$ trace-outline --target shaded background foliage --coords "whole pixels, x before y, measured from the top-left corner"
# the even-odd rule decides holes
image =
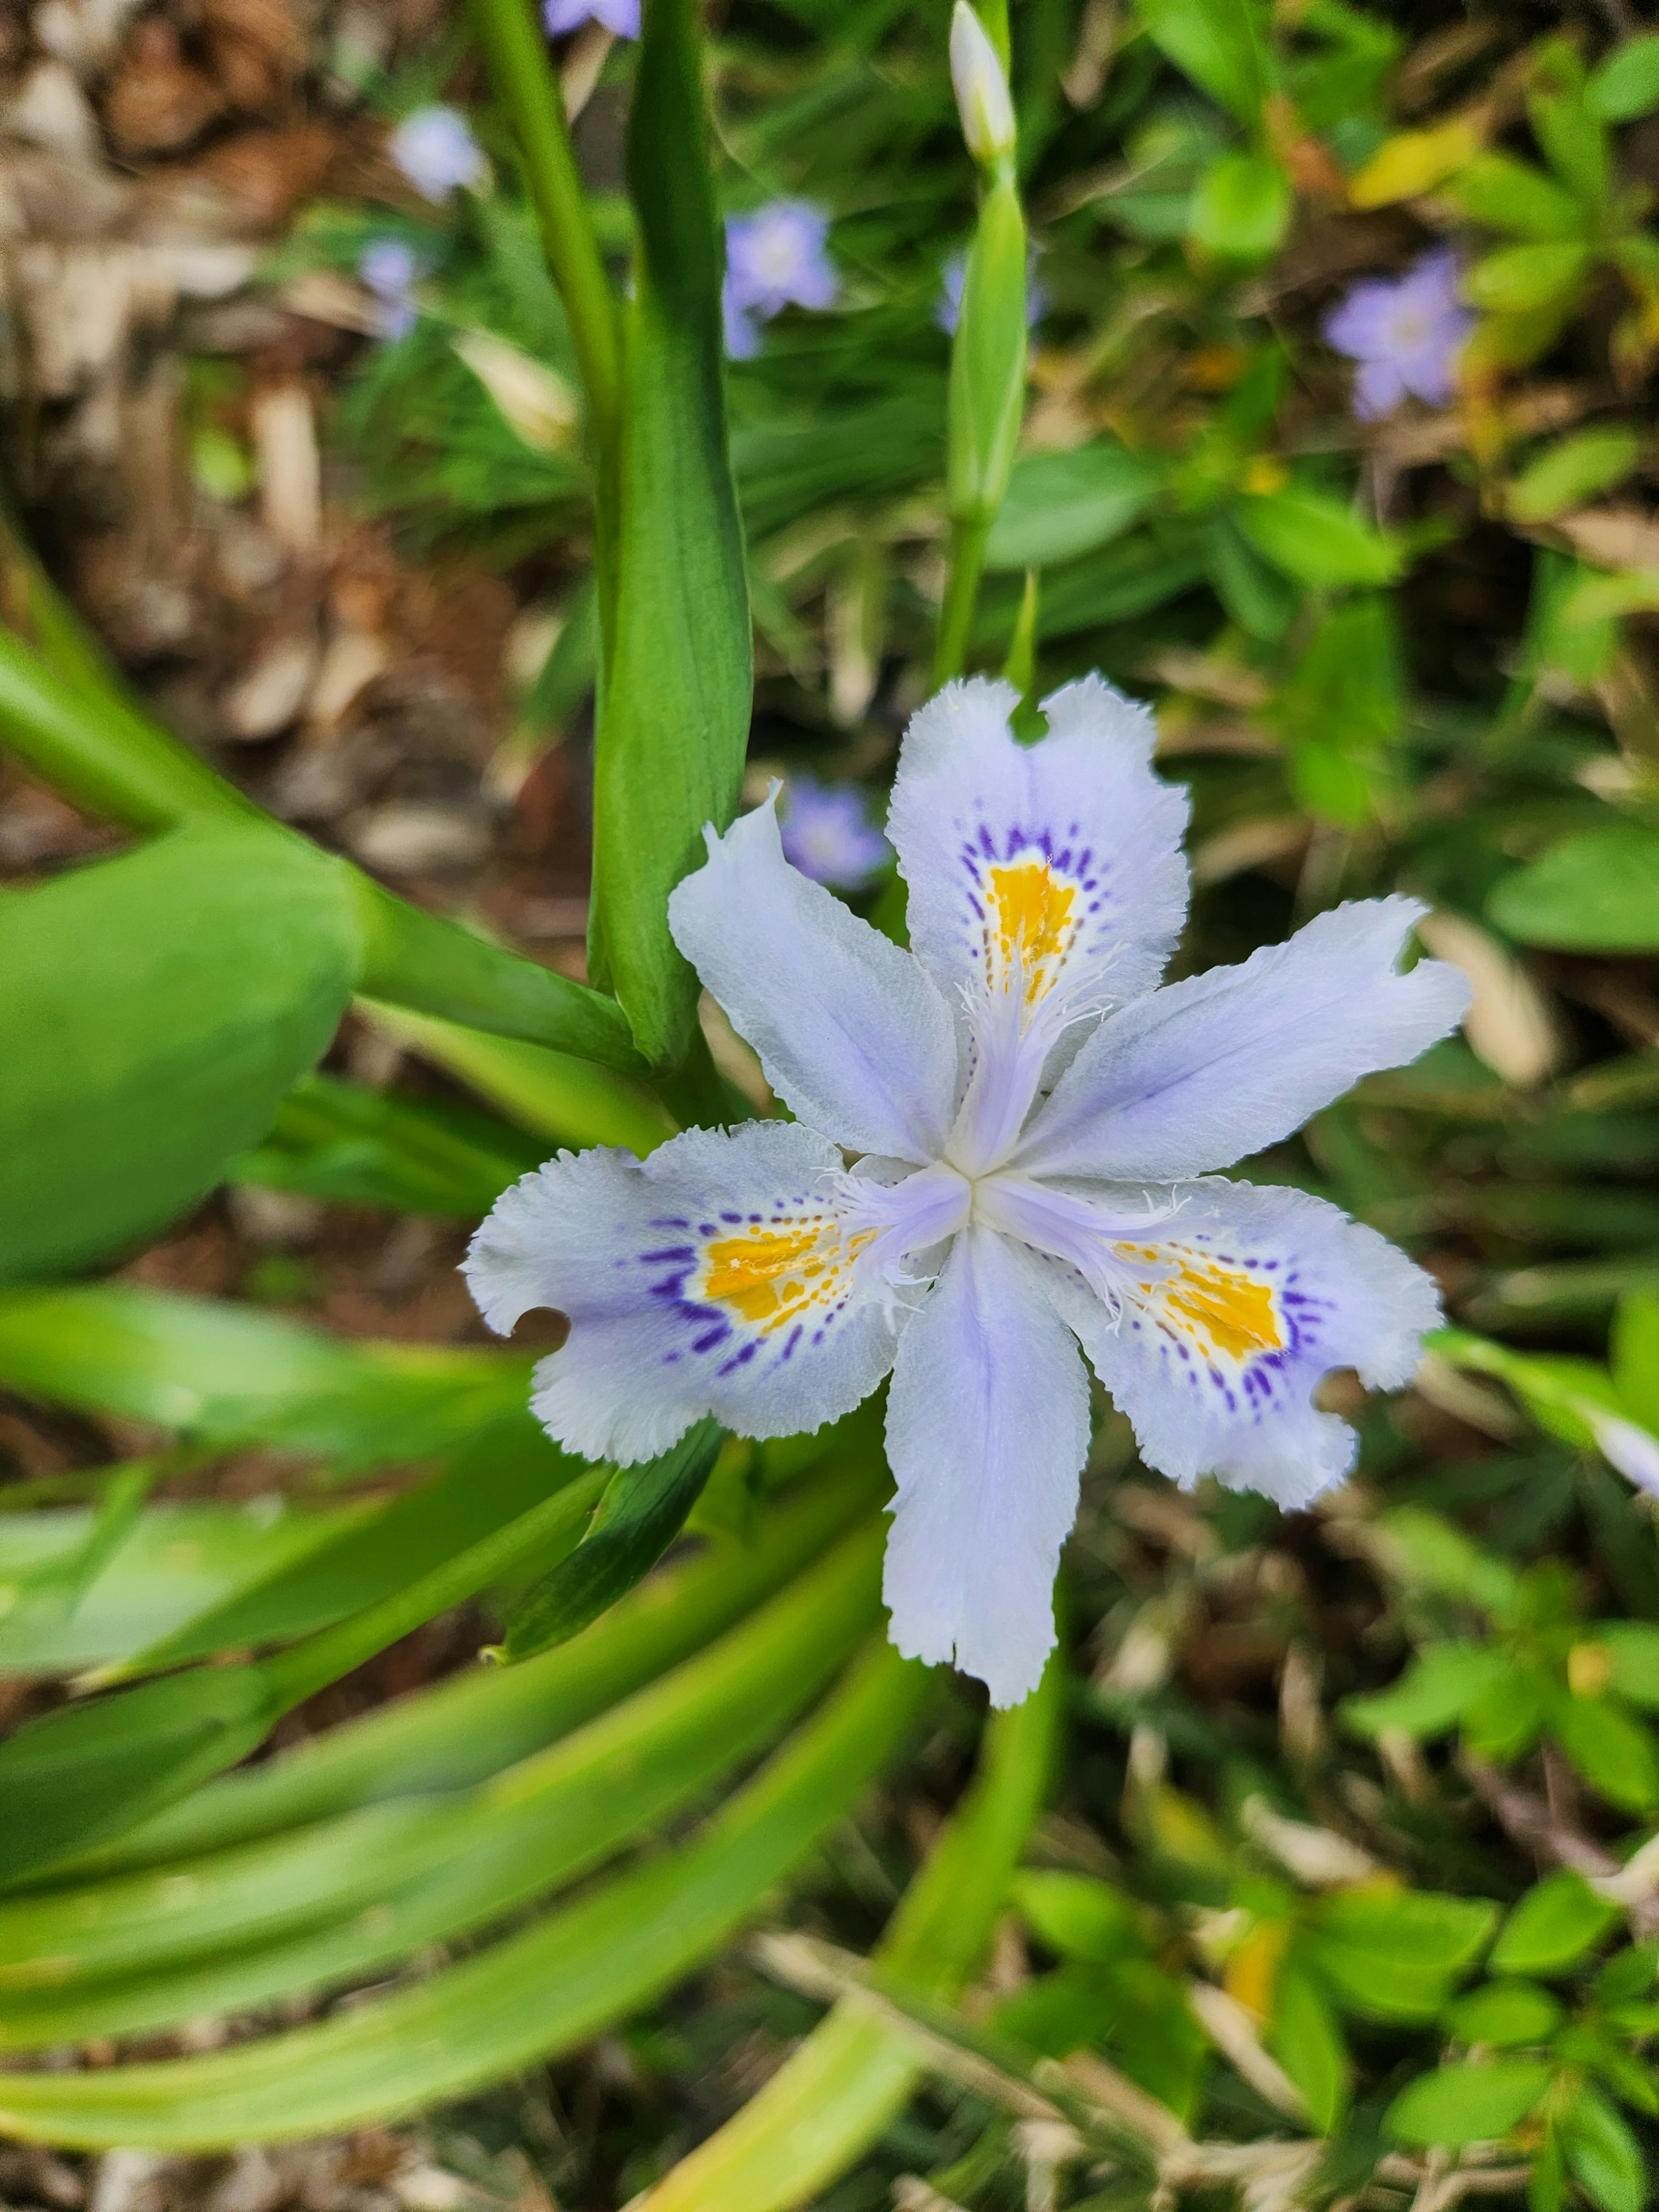
[[[1401,886],[1432,905],[1425,940],[1475,983],[1467,1034],[1359,1090],[1249,1172],[1320,1191],[1413,1249],[1442,1282],[1451,1323],[1412,1392],[1363,1405],[1358,1480],[1310,1515],[1150,1477],[1103,1407],[1066,1571],[1065,1661],[1042,1701],[985,1737],[971,1696],[854,1650],[874,1626],[872,1429],[716,1459],[682,1558],[569,1643],[494,1675],[469,1663],[580,1535],[599,1482],[547,1446],[522,1412],[532,1340],[489,1352],[453,1270],[471,1221],[552,1143],[655,1143],[670,1117],[591,1006],[583,1059],[454,1024],[416,1002],[362,878],[252,836],[239,809],[78,879],[70,865],[125,849],[102,817],[9,765],[0,842],[8,903],[7,1095],[19,1120],[27,985],[58,946],[100,981],[88,1096],[179,914],[199,915],[173,1003],[237,1079],[223,1123],[98,1180],[98,1128],[63,1127],[61,1201],[32,1154],[2,1160],[0,1695],[17,1721],[126,1671],[168,1709],[112,1750],[66,1819],[126,1792],[126,1824],[53,1867],[30,1823],[0,1913],[0,2107],[19,2131],[106,2156],[0,2151],[0,2192],[24,2205],[620,2205],[905,2207],[1522,2203],[1638,2210],[1652,2190],[1659,1586],[1642,1443],[1659,1431],[1659,714],[1651,370],[1659,343],[1659,46],[1623,9],[1015,0],[1012,66],[1038,287],[1024,433],[971,632],[975,665],[1035,658],[1034,692],[1097,665],[1158,707],[1161,767],[1192,790],[1196,905],[1179,969],[1237,958],[1340,898]],[[6,459],[18,510],[52,572],[161,719],[258,803],[407,898],[581,981],[592,819],[593,475],[577,350],[501,113],[462,20],[428,6],[42,3],[5,26]],[[944,279],[975,222],[937,5],[732,4],[708,23],[716,187],[727,216],[796,194],[828,212],[837,306],[781,315],[725,386],[757,658],[747,790],[779,771],[882,793],[906,714],[927,694],[945,549]],[[1360,422],[1323,320],[1352,286],[1447,245],[1479,315],[1455,399]],[[618,271],[634,228],[622,153],[634,52],[586,32],[559,49],[599,241]],[[466,107],[489,161],[486,187],[434,205],[388,160],[387,128],[440,94]],[[412,321],[391,335],[362,256],[390,239],[413,256]],[[7,556],[8,619],[48,651],[54,619],[17,541]],[[164,1130],[175,1095],[149,1072],[118,1115]],[[259,883],[263,927],[243,945],[221,909]],[[711,1021],[722,1077],[758,1096],[752,1064]],[[902,906],[882,879],[854,901],[896,931]],[[371,2124],[437,2098],[424,2135]]]

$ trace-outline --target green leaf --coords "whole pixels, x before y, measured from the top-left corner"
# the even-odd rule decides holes
[[[0,1790],[8,1802],[9,1818],[0,1831],[0,1885],[132,1825],[153,1809],[244,1756],[260,1742],[282,1710],[265,1674],[255,1667],[210,1668],[147,1683],[134,1690],[64,1706],[27,1723],[0,1745]]]
[[[1517,520],[1528,524],[1546,520],[1614,486],[1632,471],[1640,455],[1641,441],[1634,432],[1621,427],[1585,431],[1563,440],[1535,458],[1510,487],[1507,499],[1508,512]]]
[[[1537,168],[1500,151],[1482,151],[1441,187],[1442,196],[1468,217],[1491,228],[1541,242],[1577,239],[1583,227],[1583,214],[1575,200]]]
[[[1639,2145],[1626,2123],[1608,2101],[1587,2084],[1578,2089],[1561,2125],[1566,2159],[1572,2173],[1599,2212],[1641,2212],[1650,2203],[1646,2167]]]
[[[1649,33],[1628,39],[1601,64],[1591,76],[1587,88],[1588,105],[1603,120],[1621,124],[1652,112],[1659,104],[1659,35]]]
[[[653,1460],[622,1468],[611,1477],[580,1544],[526,1596],[507,1621],[504,1641],[505,1657],[517,1662],[570,1638],[645,1577],[678,1533],[712,1473],[724,1436],[719,1422],[710,1416],[695,1425],[675,1445]]]
[[[1534,2107],[1550,2084],[1551,2070],[1544,2063],[1515,2058],[1449,2065],[1411,2083],[1389,2108],[1383,2123],[1389,2134],[1406,2142],[1452,2147],[1504,2137]]]
[[[1523,868],[1501,880],[1487,901],[1487,913],[1501,929],[1521,941],[1577,951],[1638,953],[1659,951],[1659,833],[1632,822],[1570,835]]]
[[[1508,1974],[1554,1975],[1576,1965],[1619,1917],[1619,1907],[1595,1893],[1579,1875],[1565,1869],[1547,1876],[1524,1896],[1511,1911],[1492,1948],[1489,1963],[1494,1972]]]
[[[1248,266],[1265,260],[1277,250],[1288,233],[1295,206],[1294,190],[1280,165],[1266,155],[1231,153],[1221,155],[1206,171],[1193,196],[1188,219],[1188,235],[1194,244],[1222,262]]]
[[[1590,250],[1584,243],[1565,241],[1521,245],[1498,250],[1475,263],[1464,277],[1464,294],[1474,306],[1492,313],[1512,317],[1567,307],[1574,301],[1590,264]]]
[[[769,1604],[681,1667],[553,1746],[538,1751],[469,1793],[398,1799],[246,1845],[71,1889],[56,1889],[0,1905],[0,2040],[29,2047],[94,2032],[131,2033],[218,2009],[244,2010],[317,1982],[358,1975],[489,1923],[588,1874],[761,1751],[823,1691],[878,1618],[881,1529],[869,1521]]]
[[[1282,1964],[1275,1981],[1273,2019],[1265,2042],[1305,2099],[1310,2116],[1322,2134],[1331,2135],[1339,2124],[1348,2098],[1352,2067],[1340,2024],[1312,1977],[1300,1971],[1292,1960]]]
[[[1348,2008],[1371,2017],[1401,2020],[1431,2019],[1444,2004],[1451,1981],[1470,1964],[1487,1938],[1498,1909],[1485,1901],[1369,1885],[1333,1893],[1311,1905],[1304,1942],[1308,1959],[1334,1987]]]
[[[1284,635],[1297,611],[1299,594],[1277,568],[1265,561],[1243,533],[1230,507],[1224,507],[1209,518],[1206,537],[1206,567],[1209,578],[1227,614],[1248,635],[1265,642],[1274,642]]]
[[[330,2131],[461,2094],[588,2039],[658,1995],[724,1942],[774,1885],[836,1821],[906,1734],[928,1676],[921,1667],[900,1661],[883,1638],[870,1648],[815,1715],[690,1843],[648,1858],[527,1928],[422,1981],[341,2010],[322,2021],[202,2056],[68,2075],[21,2072],[0,2076],[0,2106],[15,2132],[81,2147],[207,2148]]]
[[[1267,10],[1254,0],[1136,0],[1136,11],[1153,42],[1177,68],[1249,129],[1259,128],[1263,101],[1274,85],[1277,72]]]
[[[176,833],[115,860],[92,864],[29,891],[0,893],[0,966],[9,981],[0,1008],[0,1062],[8,1069],[0,1123],[0,1281],[17,1281],[83,1267],[156,1230],[213,1188],[229,1158],[264,1133],[285,1091],[325,1050],[349,997],[359,960],[356,929],[342,865],[289,836],[224,826]]]
[[[850,1523],[872,1509],[887,1480],[884,1465],[860,1452],[851,1462],[832,1457],[823,1475],[768,1512],[755,1542],[737,1553],[722,1546],[650,1579],[574,1642],[513,1668],[483,1667],[453,1674],[416,1695],[382,1705],[216,1782],[93,1856],[97,1868],[112,1870],[179,1861],[403,1794],[457,1790],[487,1778],[595,1717],[720,1634],[844,1535]]]
[[[1490,1644],[1451,1643],[1430,1647],[1416,1656],[1401,1678],[1384,1692],[1346,1698],[1340,1710],[1346,1725],[1371,1738],[1395,1729],[1418,1741],[1431,1740],[1453,1728],[1474,1700],[1507,1680],[1513,1669],[1507,1656]]]
[[[379,1004],[362,1002],[359,1009],[380,1030],[422,1059],[452,1074],[519,1126],[552,1144],[579,1149],[595,1144],[623,1144],[642,1158],[674,1131],[675,1124],[663,1106],[640,1082],[587,1060],[532,1043]]]
[[[477,1219],[511,1182],[542,1163],[544,1146],[495,1119],[449,1104],[313,1073],[301,1079],[281,1105],[264,1142],[230,1164],[231,1180],[339,1202],[382,1206],[405,1212]]]
[[[460,1449],[451,1465],[431,1481],[382,1503],[371,1515],[270,1572],[136,1656],[125,1671],[148,1672],[221,1651],[286,1641],[319,1630],[382,1598],[514,1519],[585,1472],[585,1463],[559,1450],[526,1411],[493,1424]]]
[[[456,1021],[596,1061],[624,1073],[638,1071],[643,1065],[622,1011],[612,999],[532,960],[521,957],[459,925],[396,897],[355,871],[350,880],[365,948],[360,980],[362,994],[437,1018]]]
[[[1298,487],[1275,493],[1237,494],[1230,504],[1233,520],[1256,551],[1284,574],[1308,586],[1324,588],[1385,584],[1395,580],[1402,566],[1400,547],[1339,501],[1324,494]]]
[[[1606,129],[1588,100],[1583,61],[1574,42],[1558,36],[1534,50],[1527,104],[1532,127],[1552,166],[1594,218],[1603,211],[1611,180],[1611,157]]]
[[[913,2042],[900,2029],[848,1999],[837,2005],[734,2117],[673,2168],[650,2192],[650,2212],[782,2212],[817,2195],[878,2142],[905,2108],[925,2075]],[[876,1965],[916,1990],[941,1998],[954,1994],[978,1963],[1042,1802],[1054,1752],[1064,1669],[1051,1662],[1038,1691],[1018,1707],[991,1716],[974,1780],[895,1912],[876,1954]]]
[[[1382,1516],[1376,1526],[1390,1568],[1408,1581],[1474,1605],[1499,1620],[1511,1617],[1519,1601],[1520,1585],[1516,1573],[1507,1563],[1484,1552],[1449,1521],[1422,1507],[1403,1506]]]
[[[117,1414],[214,1444],[246,1441],[330,1458],[337,1474],[428,1455],[524,1407],[533,1361],[507,1352],[345,1339],[250,1308],[118,1283],[0,1295],[0,1382],[23,1394],[78,1409]]]
[[[1156,457],[1132,452],[1115,441],[1103,439],[1064,453],[1036,452],[1020,456],[1014,463],[1001,508],[991,530],[985,559],[991,571],[1041,568],[1089,552],[1115,539],[1138,520],[1156,499],[1164,471]]]
[[[1454,2001],[1445,2010],[1443,2020],[1449,2032],[1467,2045],[1486,2045],[1500,2048],[1547,2043],[1564,2016],[1561,2003],[1537,1984],[1519,1979],[1490,1983]]]
[[[625,340],[617,602],[603,683],[594,770],[594,863],[589,967],[621,1000],[640,1050],[654,1064],[678,1064],[692,1045],[699,984],[668,932],[666,901],[676,883],[702,862],[705,823],[724,830],[736,814],[747,744],[752,678],[750,631],[742,538],[727,449],[722,384],[721,237],[711,185],[699,45],[693,0],[651,0],[638,54],[628,139],[628,176],[638,225],[635,283]]]
[[[1060,1870],[1025,1869],[1014,1877],[1009,1899],[1045,1946],[1062,1956],[1102,1965],[1146,1954],[1148,1947],[1140,1928],[1140,1916],[1133,1899],[1096,1877]]]
[[[1638,1720],[1599,1698],[1564,1696],[1553,1703],[1547,1717],[1549,1729],[1579,1773],[1609,1803],[1632,1813],[1646,1813],[1659,1799],[1659,1759],[1650,1732]]]

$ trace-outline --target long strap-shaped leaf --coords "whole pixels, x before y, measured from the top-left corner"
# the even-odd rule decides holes
[[[854,2000],[843,2000],[738,2113],[638,2201],[638,2212],[784,2212],[815,2196],[874,2143],[908,2102],[921,2077],[913,2044]],[[933,1996],[953,1995],[982,1952],[1042,1801],[1053,1752],[1064,1666],[1053,1660],[1039,1689],[1024,1705],[992,1718],[974,1784],[896,1912],[878,1955],[883,1968]]]
[[[668,893],[702,860],[703,825],[726,826],[736,811],[747,744],[752,679],[750,628],[741,532],[727,450],[722,386],[721,240],[712,189],[695,0],[647,0],[628,143],[628,179],[637,216],[638,253],[624,354],[618,580],[611,661],[604,672],[595,762],[591,969],[617,991],[641,1052],[661,1066],[682,1061],[695,1038],[697,980],[669,936]]]
[[[459,1799],[397,1801],[276,1838],[73,1893],[0,1905],[0,2044],[21,2048],[142,2030],[214,2011],[245,2011],[278,1995],[354,1976],[507,1914],[612,1857],[764,1747],[820,1691],[876,1620],[881,1532],[872,1525],[846,1540],[817,1567],[708,1650],[562,1742]]]
[[[210,2148],[347,2128],[457,2095],[587,2039],[657,1995],[722,1943],[779,1878],[842,1816],[852,1798],[904,1738],[927,1682],[926,1670],[898,1658],[884,1639],[872,1644],[817,1714],[691,1843],[629,1870],[535,1926],[421,1984],[281,2036],[194,2058],[75,2074],[0,2074],[0,2128],[21,2136],[85,2147]]]
[[[572,1643],[515,1668],[473,1668],[306,1741],[265,1763],[228,1774],[64,1872],[75,1884],[145,1866],[174,1866],[206,1853],[403,1795],[444,1792],[469,1787],[513,1765],[588,1721],[714,1638],[830,1547],[873,1504],[886,1476],[869,1453],[831,1458],[823,1477],[772,1510],[754,1545],[737,1552],[722,1545],[652,1579]]]

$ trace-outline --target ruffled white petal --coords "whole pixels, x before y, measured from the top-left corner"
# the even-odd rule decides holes
[[[744,1037],[756,1048],[769,1083],[799,1119],[849,1148],[920,1163],[936,1156],[951,1118],[957,1087],[957,1053],[951,1011],[920,963],[784,860],[775,808],[775,795],[718,837],[708,832],[708,861],[675,888],[668,906],[675,941]]]
[[[875,1232],[848,1224],[842,1203],[849,1183],[835,1146],[795,1124],[750,1123],[732,1133],[688,1130],[641,1161],[617,1147],[561,1155],[505,1193],[474,1237],[464,1269],[487,1322],[504,1333],[532,1306],[547,1306],[569,1316],[568,1341],[538,1366],[532,1407],[557,1443],[588,1459],[627,1463],[654,1456],[708,1413],[739,1434],[764,1437],[812,1430],[857,1406],[888,1370],[902,1316],[878,1273],[857,1264]]]
[[[1089,1013],[1136,997],[1154,987],[1183,923],[1188,878],[1180,846],[1188,810],[1185,793],[1153,775],[1150,763],[1154,730],[1151,712],[1092,676],[1066,686],[1043,702],[1049,732],[1034,746],[1016,742],[1008,724],[1018,697],[1011,686],[979,678],[950,684],[912,719],[902,750],[888,827],[908,886],[910,942],[942,988],[955,1000],[965,986],[981,999],[1007,988],[1014,976],[1030,1005],[1049,999],[1069,1012]]]
[[[1426,909],[1406,897],[1346,904],[1316,918],[1285,944],[1257,951],[1240,967],[1216,969],[1169,987],[1110,1017],[1085,1042],[1029,1125],[1012,1163],[1027,1176],[1160,1181],[1198,1175],[1246,1157],[1286,1136],[1367,1073],[1409,1062],[1458,1022],[1468,1002],[1468,983],[1455,968],[1426,960],[1402,975],[1395,966],[1413,925]]]
[[[1357,1439],[1345,1421],[1316,1409],[1311,1396],[1322,1376],[1350,1366],[1372,1387],[1401,1387],[1417,1371],[1423,1334],[1439,1322],[1439,1300],[1431,1279],[1382,1237],[1322,1200],[1297,1191],[1216,1180],[1182,1186],[1170,1194],[1184,1210],[1135,1241],[1111,1236],[1113,1258],[1129,1266],[1131,1280],[1115,1312],[1090,1291],[1070,1264],[1048,1267],[1049,1292],[1081,1340],[1101,1382],[1133,1425],[1144,1461],[1185,1486],[1212,1473],[1230,1486],[1260,1491],[1288,1509],[1301,1507],[1341,1479],[1352,1463]],[[1115,1212],[1121,1193],[1102,1192],[1103,1209]],[[1137,1257],[1146,1264],[1134,1282]]]
[[[900,1339],[887,1414],[888,1455],[897,1485],[883,1588],[899,1651],[932,1662],[950,1662],[987,1682],[995,1705],[1017,1704],[1036,1686],[1054,1637],[1052,1592],[1059,1552],[1073,1519],[1089,1435],[1087,1378],[1071,1334],[1045,1297],[1037,1261],[992,1231],[972,1226],[956,1238],[942,1272]]]

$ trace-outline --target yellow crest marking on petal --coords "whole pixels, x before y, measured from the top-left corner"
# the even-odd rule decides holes
[[[1059,878],[1047,860],[1034,859],[988,869],[985,881],[987,955],[991,982],[1006,989],[1016,964],[1024,976],[1027,1002],[1033,1005],[1054,987],[1075,933],[1078,886]]]
[[[1163,1325],[1187,1336],[1206,1354],[1217,1350],[1237,1360],[1283,1347],[1286,1340],[1270,1285],[1246,1271],[1191,1251],[1121,1243],[1115,1248],[1122,1258],[1174,1261],[1174,1272],[1164,1279],[1139,1284],[1139,1292]]]
[[[711,1241],[705,1250],[692,1293],[700,1302],[722,1304],[734,1309],[742,1320],[769,1334],[799,1316],[805,1309],[839,1297],[848,1286],[851,1261],[876,1232],[868,1230],[845,1239],[837,1223],[829,1217],[814,1217],[758,1227]]]

